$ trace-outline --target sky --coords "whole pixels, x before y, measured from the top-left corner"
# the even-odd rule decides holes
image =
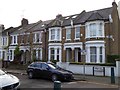
[[[34,23],[40,20],[44,20],[42,21],[53,19],[57,16],[55,15],[62,14],[64,16],[66,16],[81,13],[83,10],[90,11],[104,8],[111,7],[114,0],[0,0],[0,24],[2,24],[6,27],[4,28],[8,28],[12,26],[15,27],[19,26],[21,23],[22,18],[25,18],[29,20],[29,23]],[[117,5],[120,0],[115,0],[116,4],[117,2]]]

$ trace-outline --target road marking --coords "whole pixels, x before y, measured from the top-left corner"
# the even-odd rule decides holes
[[[88,83],[101,85],[110,86],[114,87],[118,87],[118,85],[105,84],[101,83],[94,82],[84,81],[76,81],[79,82]]]
[[[74,84],[78,82],[68,82],[70,83],[66,83],[69,84]]]

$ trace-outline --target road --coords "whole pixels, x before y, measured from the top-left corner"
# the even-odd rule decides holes
[[[102,88],[104,88],[108,90],[118,90],[118,86],[117,85],[105,84],[98,83],[94,82],[82,81],[73,81],[71,82],[61,82],[61,88],[67,88],[65,89],[69,88],[73,88],[71,89],[77,88],[75,89],[86,88],[98,88],[102,90]],[[21,82],[20,86],[20,90],[24,89],[25,88],[49,88],[53,89],[54,87],[54,83],[52,81],[41,79],[28,79],[27,75],[15,74],[13,75],[17,76],[20,80],[20,84]]]

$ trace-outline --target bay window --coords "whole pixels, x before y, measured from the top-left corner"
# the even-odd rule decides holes
[[[53,27],[55,28],[50,28],[49,31],[49,41],[61,41],[61,28],[59,27]]]
[[[87,52],[86,57],[86,62],[88,63],[92,63],[90,62],[95,63],[105,63],[105,42],[103,41],[87,41],[86,44],[85,48],[86,46],[86,54]]]
[[[96,37],[100,38],[98,37],[103,38],[104,36],[104,22],[102,21],[94,21],[90,22],[87,22],[86,25],[85,29],[86,31],[86,38],[98,38]]]

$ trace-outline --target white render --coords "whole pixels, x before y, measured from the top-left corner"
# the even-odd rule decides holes
[[[94,75],[97,76],[104,76],[103,73],[102,69],[100,72],[99,68],[100,69],[101,69],[104,67],[105,69],[105,76],[111,76],[111,68],[114,68],[114,74],[116,77],[120,77],[120,61],[116,61],[116,66],[106,66],[92,65],[84,65],[86,66],[82,65],[71,64],[68,62],[59,62],[56,64],[63,68],[67,70],[69,70],[73,72],[75,74],[84,74],[84,67],[85,69],[85,75],[93,75],[93,71],[93,67],[96,68],[94,67],[98,68],[98,70],[99,71],[94,71],[95,74]]]
[[[120,0],[118,3],[118,7],[119,19],[120,17]]]

